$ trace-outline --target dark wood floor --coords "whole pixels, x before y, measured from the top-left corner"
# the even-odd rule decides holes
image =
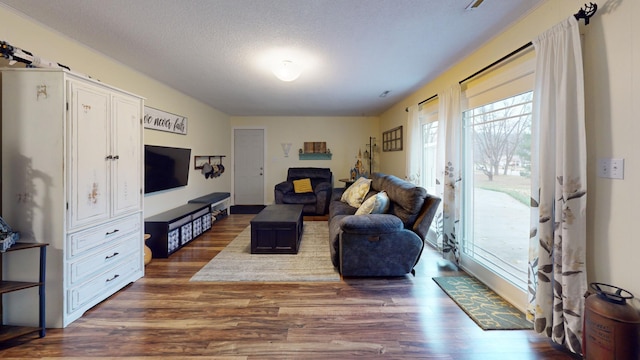
[[[429,249],[425,250],[415,277],[387,279],[345,279],[338,283],[190,283],[189,278],[220,251],[248,224],[253,215],[231,215],[215,224],[213,229],[167,259],[154,259],[146,268],[146,276],[95,307],[65,329],[50,329],[45,338],[29,338],[19,344],[0,344],[0,358],[133,358],[137,358],[315,359],[379,358],[394,359],[573,359],[570,355],[550,345],[548,340],[530,331],[483,331],[441,291],[431,278],[438,275],[455,275],[454,271],[439,267],[439,255]]]

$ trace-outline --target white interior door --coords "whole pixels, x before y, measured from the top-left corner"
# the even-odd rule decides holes
[[[264,129],[234,129],[234,205],[264,205]]]

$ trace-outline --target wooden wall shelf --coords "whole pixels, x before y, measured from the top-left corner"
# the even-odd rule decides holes
[[[299,159],[302,160],[331,160],[333,154],[329,153],[299,153]]]

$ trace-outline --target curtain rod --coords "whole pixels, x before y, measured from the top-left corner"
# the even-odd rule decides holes
[[[425,99],[418,103],[418,107],[419,106],[431,100],[436,98],[437,96],[438,98],[438,94],[435,94],[430,97],[426,99]]]
[[[459,80],[459,84],[462,84],[467,81],[475,77],[498,64],[523,51],[532,46],[533,44],[531,41],[515,50],[497,60],[492,63],[460,81]],[[597,10],[597,4],[591,2],[587,6],[587,4],[577,12],[574,16],[576,20],[585,19],[585,25],[589,25],[589,19],[594,15]],[[437,97],[438,93],[432,96],[419,102],[418,105],[419,106]],[[408,107],[406,107],[404,111],[409,112]]]
[[[418,105],[419,106],[425,103],[438,97],[438,94],[435,94],[431,96],[430,97],[419,102]],[[408,112],[409,110],[409,108],[407,106],[405,109],[405,112]]]
[[[532,46],[533,45],[532,41],[526,44],[504,56],[474,73],[471,75],[459,81],[459,84],[462,84],[471,79],[474,78],[489,69],[510,58]]]
[[[458,82],[462,84],[471,79],[502,62],[534,45],[530,42],[526,44],[486,66],[478,71]],[[585,25],[589,25],[589,19],[594,15],[597,10],[597,4],[591,2],[589,5],[585,4],[584,8],[580,8],[580,9],[574,16],[576,20],[585,19]]]

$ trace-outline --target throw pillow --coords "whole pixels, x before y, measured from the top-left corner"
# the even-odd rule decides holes
[[[345,190],[341,197],[341,201],[347,203],[352,207],[359,208],[363,201],[365,196],[369,192],[370,186],[372,180],[362,177],[360,177],[350,186]]]
[[[383,190],[375,195],[363,202],[354,215],[373,214],[381,214],[386,213],[389,207],[389,199],[387,194]]]
[[[313,192],[310,179],[309,178],[305,178],[305,179],[294,180],[293,182],[294,190],[295,193],[302,193]]]

